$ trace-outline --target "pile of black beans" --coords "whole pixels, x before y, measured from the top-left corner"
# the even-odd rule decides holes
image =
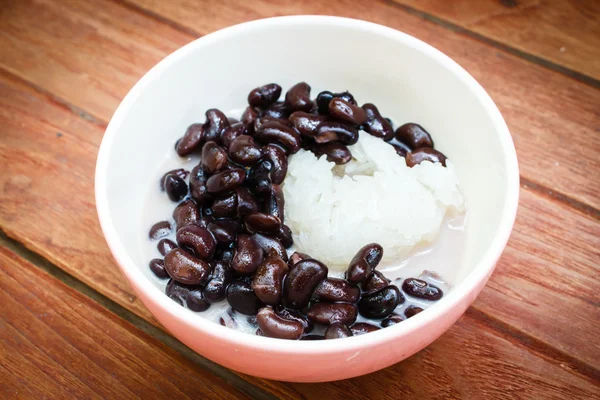
[[[314,101],[310,98],[311,87],[302,81],[291,88],[279,102],[282,90],[278,84],[268,84],[251,91],[240,122],[215,109],[206,110],[206,122],[191,124],[174,148],[179,156],[201,155],[201,162],[190,171],[180,169],[169,171],[160,179],[160,187],[176,205],[173,214],[174,225],[168,221],[157,222],[150,230],[150,239],[159,240],[157,247],[164,259],[152,259],[148,266],[157,277],[169,279],[165,293],[178,303],[198,312],[207,310],[212,304],[226,300],[234,311],[256,319],[257,334],[284,339],[330,339],[362,334],[395,324],[423,310],[417,306],[405,308],[404,316],[393,313],[397,306],[406,302],[403,293],[426,300],[438,300],[444,294],[436,286],[415,278],[404,279],[401,290],[375,269],[384,253],[379,244],[365,245],[351,261],[344,279],[328,277],[328,268],[310,256],[296,252],[289,257],[286,250],[293,245],[292,232],[284,222],[284,199],[281,188],[287,172],[288,157],[303,148],[338,164],[350,162],[352,156],[347,146],[357,143],[360,129],[389,142],[411,167],[425,160],[445,164],[446,156],[434,149],[431,137],[421,126],[413,123],[404,124],[394,132],[391,121],[381,116],[377,108],[369,103],[359,107],[351,93],[320,92]],[[326,327],[324,335],[309,334],[315,326]],[[355,322],[359,314],[377,324]],[[176,242],[165,237],[176,231]]]

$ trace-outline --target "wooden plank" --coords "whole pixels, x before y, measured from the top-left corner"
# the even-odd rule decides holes
[[[4,136],[0,143],[0,163],[7,166],[5,174],[0,176],[0,225],[7,233],[90,286],[146,319],[151,318],[148,312],[134,297],[118,271],[101,236],[93,203],[93,160],[97,145],[92,138],[99,137],[102,128],[87,120],[76,117],[70,110],[53,103],[23,84],[4,76],[0,106],[0,120],[4,121]],[[597,221],[562,204],[524,190],[522,204],[513,237],[496,273],[475,306],[477,310],[500,319],[503,323],[524,330],[538,341],[559,349],[567,349],[574,361],[594,366],[600,354],[594,336],[598,329],[597,287],[598,257],[597,233],[599,228]],[[570,246],[570,251],[563,251],[563,244]],[[63,191],[55,191],[56,187],[69,188]],[[564,326],[557,330],[554,324]]]
[[[248,3],[235,0],[216,2],[185,0],[166,2],[155,0],[130,0],[135,4],[200,35],[237,23],[258,18],[289,14],[330,14],[365,19],[404,31],[430,43],[454,58],[479,80],[498,104],[507,121],[515,140],[522,174],[527,180],[550,189],[559,196],[571,198],[597,216],[600,205],[600,181],[586,179],[592,174],[600,175],[600,164],[596,155],[600,152],[599,117],[600,91],[562,75],[530,63],[459,33],[453,32],[405,12],[398,7],[389,4],[344,0],[339,2],[255,1]],[[0,66],[105,122],[110,118],[119,101],[140,76],[163,56],[193,39],[192,35],[113,3],[68,1],[59,3],[48,0],[11,0],[0,17],[3,28],[0,45],[3,49]]]
[[[192,363],[176,352],[101,307],[94,302],[7,250],[0,247],[0,337],[0,364],[5,371],[2,375],[2,398],[132,398],[136,397],[157,398],[199,398],[239,399],[245,396],[215,376]]]
[[[481,0],[477,1],[461,0],[448,1],[444,0],[391,0],[458,26],[474,33],[550,62],[600,81],[600,4],[597,0],[554,0],[550,1],[530,0]]]

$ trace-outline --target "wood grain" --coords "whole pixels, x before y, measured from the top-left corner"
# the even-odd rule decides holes
[[[600,6],[600,2],[592,0],[481,0],[477,1],[461,0],[391,0],[397,3],[407,6],[456,25],[471,32],[572,70],[600,81]]]
[[[187,0],[160,1],[156,0],[131,0],[137,5],[173,22],[168,24],[139,14],[112,2],[99,2],[11,0],[0,17],[4,28],[0,40],[3,50],[0,66],[107,123],[128,88],[162,57],[195,38],[170,25],[176,24],[199,35],[237,23],[259,18],[287,14],[331,14],[365,19],[404,31],[430,43],[455,59],[479,80],[497,103],[511,129],[517,149],[522,175],[527,179],[590,207],[591,212],[600,217],[600,180],[590,181],[581,171],[600,174],[600,163],[596,155],[600,150],[600,92],[586,85],[493,48],[474,39],[423,20],[389,4],[351,0],[335,2],[309,2],[260,0],[249,3],[233,0],[218,2]],[[38,10],[34,15],[31,8]]]
[[[20,398],[174,398],[194,398],[237,399],[246,397],[225,382],[189,361],[171,349],[105,310],[89,299],[5,249],[0,248],[0,341],[0,366],[3,370],[0,386],[0,395],[3,399]]]

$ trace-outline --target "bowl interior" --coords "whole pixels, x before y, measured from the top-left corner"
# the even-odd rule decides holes
[[[379,30],[368,24],[355,24],[350,20],[315,19],[310,21],[287,19],[254,26],[250,30],[241,25],[209,36],[180,50],[157,66],[136,87],[121,106],[108,129],[117,132],[108,138],[104,176],[105,193],[99,195],[106,199],[109,218],[120,243],[131,259],[150,280],[147,259],[140,247],[140,236],[147,232],[139,226],[147,189],[156,186],[157,171],[175,142],[191,123],[204,121],[204,110],[215,107],[225,111],[246,106],[246,95],[255,86],[275,81],[286,88],[300,81],[307,81],[312,87],[313,96],[325,89],[336,91],[350,90],[360,103],[374,102],[383,114],[399,122],[416,122],[426,127],[433,136],[436,146],[453,161],[469,207],[461,279],[468,277],[491,244],[501,223],[507,200],[506,193],[510,185],[506,161],[507,142],[504,123],[486,94],[453,62],[434,49],[412,38],[384,28]]]

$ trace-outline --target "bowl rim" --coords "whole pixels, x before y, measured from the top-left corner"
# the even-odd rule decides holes
[[[509,130],[498,108],[486,91],[468,72],[452,59],[432,46],[403,32],[378,24],[361,20],[333,16],[300,15],[260,19],[231,26],[201,37],[185,45],[167,56],[146,73],[133,87],[119,105],[107,127],[99,149],[95,173],[95,197],[98,215],[103,233],[110,249],[121,270],[135,290],[141,292],[142,301],[149,300],[183,324],[191,326],[204,334],[219,338],[237,346],[287,354],[324,354],[356,350],[390,341],[397,337],[409,335],[423,326],[433,322],[460,305],[464,297],[471,295],[470,305],[493,271],[496,263],[505,247],[515,222],[519,198],[519,171],[515,147]],[[119,239],[108,208],[107,174],[113,141],[130,109],[150,83],[161,76],[165,70],[188,54],[220,41],[257,29],[281,27],[291,25],[301,25],[306,28],[325,25],[368,32],[394,40],[421,52],[449,70],[468,87],[485,109],[498,134],[503,152],[506,172],[506,185],[505,202],[500,221],[491,244],[482,257],[477,261],[474,269],[440,301],[426,310],[400,324],[365,335],[351,337],[344,340],[300,341],[290,341],[253,335],[225,327],[215,323],[207,323],[192,312],[173,301],[151,282],[131,258]]]

